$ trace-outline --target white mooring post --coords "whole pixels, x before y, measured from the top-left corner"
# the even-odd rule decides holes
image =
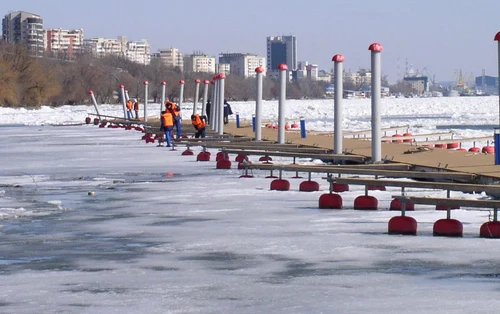
[[[372,147],[372,162],[375,163],[381,162],[381,112],[380,108],[381,90],[381,53],[383,49],[382,45],[378,43],[374,43],[368,47],[371,52],[371,105],[372,115],[371,119],[372,135],[371,143]]]
[[[335,79],[334,94],[334,154],[342,154],[343,146],[343,108],[342,104],[343,98],[343,63],[345,60],[344,56],[340,54],[336,54],[332,59],[334,62],[334,73]]]
[[[254,123],[255,141],[262,141],[262,109],[263,87],[263,77],[264,67],[258,67],[255,69],[256,75],[256,82],[257,86],[256,91],[256,99],[255,118]]]

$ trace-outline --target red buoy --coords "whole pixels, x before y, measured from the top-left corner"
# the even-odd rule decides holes
[[[409,137],[413,136],[412,133],[407,133],[409,132],[405,133],[404,132],[403,137]],[[414,140],[412,139],[404,139],[403,142],[410,143]]]
[[[230,160],[228,159],[221,159],[217,161],[216,165],[216,169],[230,169],[232,164]]]
[[[295,129],[300,127],[299,126],[298,124],[294,122],[294,123],[291,124],[291,128]]]
[[[284,128],[286,129],[284,130],[289,130],[290,129],[290,125],[287,123],[286,123]]]
[[[244,161],[246,158],[247,160],[247,155],[243,154],[238,154],[235,159],[236,162],[240,163]]]
[[[253,178],[255,177],[251,174],[243,174],[245,175],[240,175],[239,179],[240,178]]]
[[[438,143],[433,146],[436,148],[446,148],[447,146],[447,144],[442,143]]]
[[[472,152],[479,152],[482,150],[478,147],[472,147],[467,151]]]
[[[343,202],[342,197],[338,194],[328,193],[320,196],[319,201],[319,209],[342,209],[343,207]]]
[[[382,191],[386,191],[386,187],[385,186],[369,185],[367,187],[368,190],[375,190]]]
[[[90,117],[86,117],[85,120],[85,122],[86,124],[90,124],[91,120],[91,118]]]
[[[449,209],[451,210],[460,209],[460,206],[456,205],[449,206],[441,204],[437,204],[435,210],[445,210],[445,211]]]
[[[413,217],[403,216],[397,216],[391,218],[388,223],[388,232],[389,234],[412,235],[416,235],[417,233],[417,222]]]
[[[95,124],[93,125],[98,125],[100,121],[100,119],[98,118],[94,118],[93,123]]]
[[[366,195],[361,195],[363,196],[358,196],[354,201],[354,209],[357,210],[377,210],[378,208],[378,200],[374,196]]]
[[[338,193],[342,192],[346,192],[349,191],[349,185],[347,184],[333,183],[332,187],[332,191]]]
[[[99,128],[105,128],[106,127],[106,123],[101,123],[99,126]]]
[[[447,147],[445,148],[450,149],[455,149],[460,147],[458,146],[460,146],[458,142],[455,142],[451,143],[447,143]]]
[[[484,223],[480,228],[480,237],[483,238],[500,238],[500,221],[491,221]]]
[[[181,155],[184,156],[190,156],[194,155],[194,152],[188,148],[189,149],[185,149],[187,150],[183,151]]]
[[[455,219],[439,219],[434,223],[433,230],[433,235],[436,236],[459,237],[463,237],[463,226],[461,222]]]
[[[218,152],[216,155],[216,161],[219,161],[225,159],[229,160],[229,155],[227,153],[223,152]]]
[[[276,179],[272,181],[270,185],[270,190],[282,191],[286,191],[290,190],[290,185],[289,181],[282,179]]]
[[[403,135],[397,133],[393,135],[392,136],[393,140],[391,141],[394,143],[401,143],[404,141],[401,139],[397,139]]]
[[[309,181],[304,181],[300,183],[299,187],[299,191],[306,192],[310,192],[319,191],[319,183],[315,181],[313,181],[307,180]]]
[[[207,152],[200,152],[197,156],[197,161],[210,161],[210,157],[211,155]]]
[[[259,161],[263,162],[267,162],[272,161],[272,157],[268,156],[263,156],[259,158]]]
[[[401,211],[402,209],[402,204],[400,200],[398,199],[393,199],[390,204],[390,210],[394,210]],[[409,202],[406,202],[405,205],[405,210],[409,211],[413,211],[414,209],[414,204]]]
[[[489,154],[493,154],[495,153],[495,149],[494,146],[487,145],[489,146],[484,146],[481,151],[483,152],[481,153]]]

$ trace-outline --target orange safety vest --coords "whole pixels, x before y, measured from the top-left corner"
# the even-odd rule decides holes
[[[132,110],[132,108],[133,102],[130,100],[129,99],[126,103],[126,107],[128,110]]]
[[[134,110],[137,111],[139,110],[139,104],[140,103],[136,102],[134,104]]]
[[[194,127],[198,130],[199,130],[205,127],[205,123],[201,118],[199,114],[195,114],[195,116],[196,117],[192,118],[192,123]]]
[[[173,121],[173,117],[172,114],[168,111],[165,112],[165,113],[161,115],[163,122],[163,126],[166,127],[170,127],[174,125]]]
[[[173,114],[177,117],[179,117],[181,113],[180,114],[180,109],[177,104],[173,103],[174,102],[169,102],[166,104],[170,103],[172,106],[172,110]]]

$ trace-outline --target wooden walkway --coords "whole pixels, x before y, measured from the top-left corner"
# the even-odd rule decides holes
[[[409,164],[415,169],[427,169],[444,170],[472,175],[478,183],[488,184],[500,182],[500,165],[495,165],[494,159],[494,155],[436,148],[408,153],[410,150],[415,148],[415,142],[412,146],[401,143],[394,143],[381,143],[382,147],[382,158],[393,162]],[[307,134],[307,138],[301,138],[300,134],[296,132],[286,132],[285,139],[287,143],[291,143],[295,145],[304,145],[327,149],[333,149],[334,144],[333,137],[321,135]],[[343,150],[350,154],[371,157],[371,141],[349,138],[343,138]],[[254,137],[251,125],[242,125],[238,129],[232,121],[229,125],[225,126],[224,131],[235,136],[239,136]],[[262,134],[263,144],[266,141],[277,141],[277,130],[269,128],[262,128]],[[460,141],[458,138],[453,141]]]

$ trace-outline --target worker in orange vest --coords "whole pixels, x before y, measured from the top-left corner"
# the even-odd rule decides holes
[[[132,100],[128,99],[126,103],[127,113],[128,120],[130,120],[132,116],[132,110],[133,104]]]
[[[205,138],[206,122],[206,117],[203,117],[203,118],[197,113],[193,115],[191,115],[192,126],[193,125],[196,130],[195,137],[196,138]]]
[[[174,118],[172,112],[172,104],[167,103],[165,111],[162,111],[161,118],[161,124],[160,130],[164,131],[165,135],[166,145],[167,143],[166,147],[171,147],[172,145],[172,135],[174,123]]]
[[[135,114],[135,118],[138,119],[139,119],[139,103],[137,99],[134,99],[133,110],[134,108]]]
[[[165,104],[171,104],[172,110],[171,108],[171,113],[173,114],[175,129],[176,127],[176,137],[177,139],[181,138],[182,129],[181,120],[182,119],[181,115],[181,111],[177,104],[174,103],[170,101],[169,101]]]

